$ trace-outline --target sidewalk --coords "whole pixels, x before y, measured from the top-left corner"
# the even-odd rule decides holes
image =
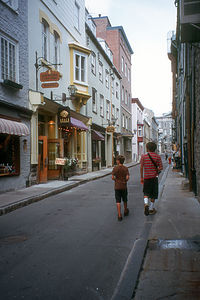
[[[170,167],[165,184],[164,190],[161,198],[157,204],[158,211],[156,215],[147,217],[147,223],[152,223],[152,227],[148,239],[146,253],[141,270],[137,286],[135,290],[133,299],[138,300],[184,299],[193,300],[200,299],[200,204],[190,191],[183,190],[182,185],[184,178],[180,174],[173,172]]]
[[[13,191],[7,192],[0,194],[0,216],[7,213],[19,208],[41,200],[53,195],[69,190],[81,184],[94,180],[110,175],[112,171],[112,167],[110,168],[104,169],[94,172],[87,173],[82,175],[74,176],[70,177],[68,181],[56,180],[52,180],[46,183],[34,185],[30,187]],[[129,168],[138,164],[132,162],[133,163],[124,164]]]

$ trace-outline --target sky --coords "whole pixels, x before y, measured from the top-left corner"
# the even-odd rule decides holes
[[[156,116],[162,115],[164,113],[171,111],[172,95],[172,83],[171,64],[167,54],[167,35],[169,31],[176,30],[176,8],[174,4],[174,0],[85,0],[86,7],[91,15],[95,17],[99,15],[108,16],[112,26],[123,26],[124,29],[134,53],[132,56],[132,98],[138,98],[145,107],[153,110]]]

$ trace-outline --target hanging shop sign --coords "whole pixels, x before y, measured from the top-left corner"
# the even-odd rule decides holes
[[[56,82],[51,82],[47,83],[42,83],[41,86],[43,88],[55,88],[59,87],[59,84]]]
[[[52,71],[48,70],[48,71],[40,73],[40,81],[42,82],[55,81],[59,81],[60,77],[60,73],[57,71]]]
[[[109,125],[106,129],[106,131],[110,133],[115,132],[115,127],[111,125],[110,127]]]
[[[60,109],[58,112],[58,122],[60,126],[69,126],[70,124],[70,108],[68,107],[67,107]]]

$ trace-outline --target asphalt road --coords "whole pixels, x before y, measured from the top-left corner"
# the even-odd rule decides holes
[[[20,299],[65,300],[94,300],[99,299],[110,300],[117,284],[126,261],[136,239],[140,237],[146,221],[143,211],[143,200],[142,187],[139,182],[139,166],[130,169],[131,176],[128,186],[130,215],[118,223],[114,195],[113,182],[109,176],[80,186],[69,191],[48,198],[0,217],[0,300]]]

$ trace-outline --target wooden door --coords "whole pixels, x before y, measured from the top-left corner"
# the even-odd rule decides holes
[[[44,183],[47,182],[47,174],[48,164],[47,147],[47,137],[45,136],[39,136],[38,143],[39,147],[38,152],[38,167],[39,181],[40,183]]]

